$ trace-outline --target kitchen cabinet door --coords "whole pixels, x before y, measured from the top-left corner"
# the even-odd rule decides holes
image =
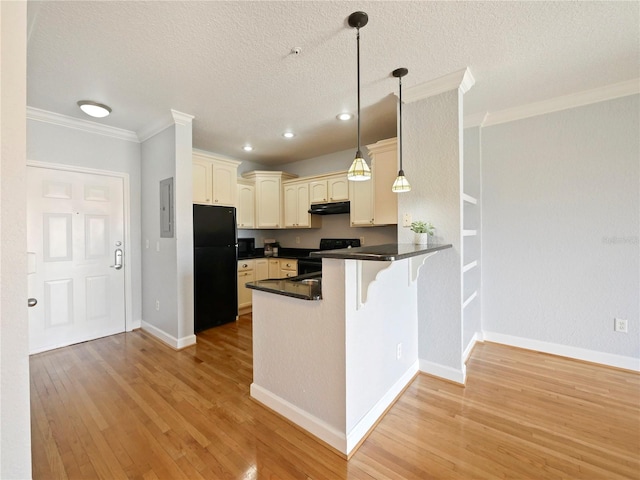
[[[257,224],[258,228],[280,228],[281,224],[281,182],[280,178],[274,177],[256,178],[256,194]]]
[[[349,183],[346,177],[346,174],[332,178],[328,179],[327,184],[328,195],[328,199],[330,202],[345,201],[349,201]]]
[[[200,204],[211,204],[212,192],[212,167],[211,162],[195,158],[194,157],[192,165],[192,187],[193,203]]]
[[[238,272],[238,307],[239,309],[251,306],[252,302],[252,291],[246,287],[246,283],[255,281],[255,277],[254,270],[247,270]]]
[[[270,278],[269,277],[269,265],[267,259],[255,259],[255,277],[256,281]]]
[[[280,263],[279,259],[269,259],[268,262],[268,278],[272,279],[281,278],[280,275]]]
[[[351,226],[371,226],[374,222],[373,203],[372,199],[373,189],[373,182],[371,180],[367,181],[350,182],[349,188],[350,190],[350,216]]]
[[[310,182],[309,187],[309,197],[310,203],[324,203],[328,201],[328,182],[325,180],[319,180]]]
[[[297,185],[285,185],[283,189],[284,199],[284,221],[285,227],[290,227],[292,228],[297,226],[298,216],[298,212]]]
[[[237,200],[237,210],[236,215],[238,228],[249,229],[255,228],[255,189],[253,185],[243,184],[239,183],[237,189],[238,189]]]
[[[213,188],[212,203],[213,205],[236,206],[237,180],[237,166],[234,166],[219,162],[212,162],[212,182]]]

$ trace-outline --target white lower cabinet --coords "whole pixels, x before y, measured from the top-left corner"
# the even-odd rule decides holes
[[[269,269],[268,260],[264,258],[260,259],[254,259],[255,265],[255,277],[256,281],[260,280],[269,279]]]
[[[297,260],[293,259],[280,259],[280,278],[288,278],[297,276]]]
[[[273,279],[280,278],[280,263],[279,259],[269,259],[268,262],[268,278]]]
[[[238,288],[238,310],[245,308],[250,307],[252,303],[252,291],[246,287],[246,283],[255,281],[254,260],[238,260],[238,274],[237,278]]]

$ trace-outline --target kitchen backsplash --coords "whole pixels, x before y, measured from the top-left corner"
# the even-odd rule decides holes
[[[327,215],[322,218],[322,228],[316,229],[257,230],[238,230],[238,237],[244,237],[255,238],[255,246],[262,249],[265,238],[277,240],[284,248],[306,248],[313,249],[318,247],[321,238],[364,238],[364,245],[373,245],[397,242],[397,229],[396,225],[380,227],[355,228],[350,227],[350,219],[348,214],[342,215]],[[295,243],[298,236],[300,243]]]

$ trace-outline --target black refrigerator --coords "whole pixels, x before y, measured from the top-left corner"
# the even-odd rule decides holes
[[[194,258],[194,331],[198,332],[216,326],[235,321],[238,313],[237,286],[237,252],[236,209],[232,207],[193,205]]]

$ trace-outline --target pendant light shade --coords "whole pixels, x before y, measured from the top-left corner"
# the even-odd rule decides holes
[[[393,192],[398,193],[408,192],[411,190],[411,186],[406,178],[403,170],[402,155],[402,77],[408,73],[408,69],[404,68],[398,68],[392,72],[392,76],[399,78],[399,142],[399,152],[400,168],[396,179],[393,184],[392,189]]]
[[[353,181],[365,181],[371,179],[371,171],[362,155],[360,146],[360,28],[365,26],[368,22],[368,15],[364,12],[358,11],[351,14],[348,19],[349,25],[357,29],[357,118],[357,150],[355,158],[347,173],[348,180]]]

